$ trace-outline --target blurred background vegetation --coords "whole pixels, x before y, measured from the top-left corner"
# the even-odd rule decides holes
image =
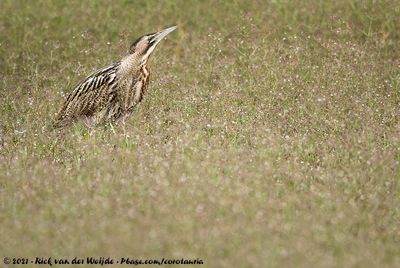
[[[64,257],[102,256],[148,258],[202,258],[207,267],[398,267],[400,263],[400,185],[400,120],[400,2],[377,0],[297,1],[100,1],[0,0],[0,194],[1,254],[11,257],[43,256]],[[48,131],[47,126],[74,85],[96,69],[120,59],[138,36],[176,24],[180,27],[157,48],[152,59],[152,77],[148,94],[129,122],[127,137],[119,128],[86,130],[80,125],[58,132]]]

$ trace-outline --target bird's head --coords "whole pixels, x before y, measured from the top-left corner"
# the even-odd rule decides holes
[[[147,34],[140,37],[132,44],[129,50],[129,53],[135,55],[140,58],[142,62],[148,61],[147,60],[153,51],[154,49],[164,37],[173,31],[177,28],[177,26],[173,26],[168,28],[167,28],[158,32]]]

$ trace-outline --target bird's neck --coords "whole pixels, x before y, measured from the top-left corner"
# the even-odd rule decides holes
[[[119,75],[122,76],[126,76],[134,74],[138,72],[142,67],[142,63],[139,57],[136,56],[138,55],[132,54],[129,55],[122,59],[121,64],[119,71]]]

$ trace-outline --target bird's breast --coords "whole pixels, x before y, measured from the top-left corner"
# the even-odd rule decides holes
[[[129,111],[136,105],[141,102],[146,91],[149,83],[150,72],[149,67],[145,66],[140,69],[140,71],[125,79],[125,81],[121,81],[123,85],[124,93],[123,102],[123,106],[125,110]]]

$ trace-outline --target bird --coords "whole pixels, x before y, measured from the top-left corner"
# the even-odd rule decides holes
[[[148,88],[150,76],[150,70],[149,59],[155,48],[160,42],[165,37],[176,29],[176,24],[160,31],[146,34],[138,38],[130,47],[127,54],[120,60],[96,71],[77,84],[65,100],[60,110],[52,124],[53,128],[60,128],[69,126],[78,121],[82,121],[86,127],[91,128],[101,125],[112,124],[117,124],[122,122],[125,130],[125,123],[132,113],[134,109],[142,100]]]

